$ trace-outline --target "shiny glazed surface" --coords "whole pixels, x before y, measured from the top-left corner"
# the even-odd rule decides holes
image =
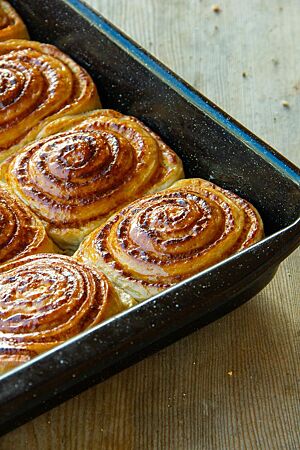
[[[199,272],[204,269],[253,244],[263,237],[263,224],[257,211],[249,202],[207,181],[199,179],[185,179],[177,182],[168,190],[137,200],[112,217],[106,224],[91,234],[83,243],[76,254],[79,259],[90,261],[106,273],[112,281],[138,299],[144,299]]]
[[[79,66],[70,58],[53,46],[36,42],[21,40],[10,40],[0,43],[0,102],[1,106],[0,113],[0,161],[19,150],[25,143],[33,140],[46,119],[54,119],[63,114],[70,114],[89,110],[100,105],[95,85],[86,71]]]
[[[107,279],[101,272],[79,263],[73,259],[66,256],[50,254],[41,254],[27,257],[4,265],[0,268],[0,306],[1,310],[0,333],[0,366],[2,371],[19,364],[32,357],[61,343],[85,329],[93,326],[123,309],[122,303]]]
[[[25,39],[29,38],[27,30],[25,25],[21,18],[14,9],[8,2],[4,0],[0,0],[0,41],[4,41],[10,39]]]
[[[47,252],[51,253],[57,251],[53,243],[48,237],[42,223],[30,210],[2,185],[0,183],[0,265],[11,260],[37,253]]]
[[[154,192],[167,187],[183,176],[182,164],[179,158],[161,139],[135,118],[126,116],[112,110],[99,110],[85,115],[62,118],[51,124],[40,134],[44,135],[59,131],[60,133],[44,138],[30,145],[11,162],[6,180],[14,191],[42,220],[50,225],[50,235],[59,240],[66,229],[81,229],[67,239],[72,243],[82,232],[82,237],[99,225],[117,209],[148,192]]]
[[[294,421],[288,423],[284,419],[286,406],[293,416],[293,405],[289,403],[292,389],[287,396],[286,378],[287,372],[296,373],[288,362],[293,361],[293,355],[289,354],[289,361],[286,361],[284,349],[290,344],[293,321],[287,326],[288,314],[280,309],[290,303],[291,312],[296,302],[295,285],[289,277],[285,280],[277,276],[273,289],[266,291],[255,301],[223,319],[223,325],[219,322],[208,327],[168,350],[144,362],[90,391],[84,396],[77,398],[26,427],[13,434],[9,440],[4,440],[14,448],[19,440],[21,448],[25,436],[34,448],[46,440],[55,446],[61,445],[62,435],[74,443],[74,419],[78,425],[76,442],[79,448],[91,448],[98,445],[117,447],[126,442],[129,448],[151,448],[155,446],[165,448],[201,446],[216,448],[216,442],[220,442],[220,447],[235,447],[240,443],[245,445],[245,438],[250,444],[261,437],[260,443],[262,447],[267,438],[273,442],[272,437],[284,446],[286,436],[292,442],[292,436],[296,437],[297,432],[292,433]],[[245,62],[254,55],[250,52],[249,58],[238,59],[238,55],[245,54],[247,39],[232,39],[234,26],[244,20],[243,29],[250,28],[250,49],[259,48],[257,45],[253,47],[253,38],[257,40],[257,33],[253,33],[253,22],[249,22],[243,11],[244,7],[237,8],[239,1],[232,7],[226,4],[219,15],[212,13],[208,2],[196,2],[187,6],[186,2],[178,2],[176,8],[170,6],[167,15],[165,2],[146,2],[143,8],[137,1],[134,9],[131,0],[125,8],[116,7],[119,2],[111,0],[110,2],[103,1],[100,10],[113,21],[119,21],[120,27],[127,29],[128,34],[138,33],[137,40],[149,45],[149,28],[139,25],[146,23],[153,24],[156,41],[152,39],[150,50],[182,74],[203,91],[214,97],[219,91],[221,104],[227,99],[231,98],[231,106],[224,107],[228,111],[234,111],[234,103],[247,115],[258,123],[262,124],[269,120],[273,125],[273,117],[270,113],[273,103],[267,97],[263,102],[260,97],[255,108],[251,110],[252,102],[259,97],[252,94],[259,89],[258,77],[249,75],[246,81],[241,75]],[[74,15],[69,22],[71,26],[66,28],[67,15],[64,13],[64,25],[60,24],[58,11],[63,11],[64,3],[53,0],[43,2],[32,0],[27,1],[27,15],[23,0],[16,2],[26,18],[34,21],[31,29],[40,39],[45,38],[67,43],[69,53],[86,60],[86,54],[90,55],[89,64],[92,70],[104,73],[102,80],[106,78],[107,84],[115,82],[114,73],[124,74],[124,89],[117,88],[114,92],[117,100],[123,92],[125,101],[131,107],[133,98],[140,108],[130,112],[141,117],[141,113],[152,111],[140,102],[140,92],[135,92],[135,79],[131,82],[134,73],[138,72],[137,79],[143,78],[135,66],[130,70],[135,61],[125,64],[119,54],[114,59],[119,62],[119,71],[112,71],[109,63],[113,61],[111,48],[99,48],[98,44],[102,41],[100,33],[90,30],[88,20],[84,21]],[[203,123],[196,113],[188,114],[186,123],[180,116],[182,129],[178,126],[177,111],[184,111],[178,95],[177,101],[170,104],[167,97],[156,81],[152,86],[153,98],[158,97],[164,109],[161,129],[168,130],[167,142],[171,143],[170,136],[174,132],[174,142],[179,139],[181,129],[183,138],[188,141],[191,133],[197,147],[212,151],[213,145],[202,146],[198,139],[202,132],[190,133],[190,125],[193,118],[195,123],[199,123],[199,129],[203,129]],[[198,291],[194,280],[177,290],[173,303],[171,294],[163,296],[159,302],[161,308],[168,303],[173,304],[181,297],[182,301],[182,311],[188,312],[192,307],[193,294],[197,298]],[[296,112],[292,105],[289,112],[282,108],[281,117],[281,126],[268,128],[270,133],[276,130],[282,139],[282,148],[288,152],[291,129]],[[26,417],[30,415],[33,401],[25,401],[40,382],[40,367],[37,363],[31,373],[26,372],[21,378],[23,384],[32,376],[34,383],[30,393],[25,392],[18,396],[17,401],[23,400],[27,408]],[[55,378],[56,386],[62,392],[66,377],[70,372],[70,367],[66,364],[64,370],[59,373],[59,354],[56,355],[57,369]],[[270,176],[260,176],[264,172],[257,166],[258,177],[262,177],[263,195],[270,189],[276,199],[276,186]],[[268,8],[259,8],[256,20],[265,15],[266,25],[277,15],[272,5]],[[110,336],[115,327],[111,325],[101,336],[108,341],[112,359],[117,360],[115,352],[118,342],[111,343]],[[93,344],[94,336],[100,337],[96,330],[90,338],[89,345],[92,350],[86,357],[87,362],[92,351],[98,355],[99,363],[104,359],[97,342]],[[48,364],[55,364],[55,357],[53,353],[45,362],[43,376],[43,393],[48,394],[47,374]],[[271,59],[276,53],[265,53],[263,58],[256,58],[262,67],[272,66]],[[193,177],[202,174],[194,156],[186,166],[187,170],[194,170]],[[273,401],[277,401],[278,411],[284,415],[275,422],[268,412],[274,405]],[[218,300],[214,297],[212,286],[206,290],[209,305],[219,308]],[[221,23],[220,32],[212,33],[212,24],[207,15],[215,16]],[[220,154],[220,146],[217,147],[219,164],[224,173],[225,186],[228,166]],[[42,26],[43,18],[49,19],[49,12],[52,12],[52,23],[57,26],[47,30]],[[220,66],[224,61],[225,69],[220,81],[220,71],[213,70],[209,72],[207,77],[201,75],[211,68],[215,69],[216,62]],[[232,95],[232,89],[224,89],[224,81],[226,86],[235,86],[235,92],[239,87],[239,77],[243,84],[240,94]],[[95,413],[104,418],[104,432],[99,433],[99,423],[94,420]],[[279,110],[281,97],[280,89],[273,89],[273,83],[268,83],[269,88],[277,95]],[[76,358],[76,349],[70,345],[65,357]],[[281,32],[279,41],[268,39],[269,45],[273,43],[279,52],[278,42],[282,43],[285,39]],[[148,308],[149,333],[155,311]],[[165,420],[173,424],[174,433],[166,433]],[[243,192],[251,194],[260,192],[255,183],[252,191],[245,187]],[[290,295],[290,302],[279,300],[287,289]],[[207,45],[208,38],[216,51],[220,50],[220,55],[211,55],[211,45]],[[288,16],[285,12],[288,8],[283,5],[284,12],[277,13],[284,17],[281,22],[285,24]],[[261,76],[261,84],[266,87],[265,79],[274,80],[272,72],[268,77]],[[118,418],[120,410],[124,411],[121,427],[119,419],[112,422],[112,417]],[[234,44],[243,47],[241,52],[231,52]],[[247,90],[251,92],[250,103],[243,101]],[[237,268],[232,260],[229,264],[233,276]],[[195,18],[196,26],[189,26],[188,17]],[[266,385],[273,395],[256,395],[265,392]],[[150,345],[149,334],[143,340],[146,346]],[[12,377],[7,387],[13,387],[16,379]],[[280,66],[284,73],[285,66],[279,54]],[[290,277],[296,269],[295,264],[290,266]],[[233,377],[226,376],[226,372],[233,368]],[[170,317],[170,310],[165,307],[165,318]],[[246,158],[240,158],[243,169],[247,162]],[[103,64],[103,56],[106,52],[108,65]],[[228,51],[234,64],[228,65]],[[179,103],[179,107],[172,116],[172,108]],[[283,203],[288,204],[287,198],[282,191]],[[244,183],[243,173],[237,171],[238,176]],[[41,10],[45,4],[49,5],[45,14]],[[187,377],[187,367],[191,367],[193,372]],[[170,404],[170,393],[177,395]],[[228,146],[228,155],[232,154],[233,146]],[[182,324],[182,315],[178,314],[178,324]],[[122,328],[126,334],[127,329],[124,319]],[[242,260],[245,265],[250,261],[245,256]],[[140,433],[141,429],[149,428],[150,432]],[[220,277],[215,281],[221,284],[225,280]],[[209,90],[209,84],[216,90],[212,94]],[[284,78],[278,72],[278,76],[284,85]],[[193,156],[191,144],[186,147]],[[137,335],[132,325],[132,338]],[[52,405],[53,392],[48,393]],[[236,79],[227,82],[233,73]],[[16,426],[14,417],[11,417],[12,426]],[[275,348],[270,357],[270,345]],[[237,276],[230,280],[235,285]],[[118,106],[118,102],[105,104]],[[260,408],[257,407],[258,396],[260,400]],[[217,45],[225,39],[225,45]],[[262,370],[265,377],[258,376]],[[91,373],[87,370],[82,377]],[[290,28],[282,26],[281,31]],[[183,32],[183,39],[177,37]],[[264,196],[265,202],[269,203],[268,198]],[[148,70],[148,80],[152,76]],[[290,124],[285,131],[285,123]],[[249,431],[249,423],[254,424]],[[259,425],[258,434],[255,422]],[[288,40],[290,50],[292,41]],[[162,41],[167,44],[163,49]],[[111,16],[111,12],[115,12],[115,17]],[[187,36],[189,31],[195,34]],[[181,293],[185,289],[185,298]],[[263,104],[268,107],[263,111]],[[199,290],[202,284],[198,281]],[[199,20],[203,19],[199,28]],[[205,52],[209,56],[205,60]],[[254,197],[251,199],[258,205]],[[152,390],[148,388],[154,383]],[[141,16],[146,16],[146,22]],[[202,39],[204,45],[199,45]],[[259,112],[265,112],[260,117]],[[241,118],[241,113],[235,115]],[[237,160],[237,154],[232,159]],[[144,97],[146,100],[149,90]],[[249,344],[249,351],[245,351]],[[51,420],[51,427],[47,425]],[[135,317],[139,314],[130,314]],[[105,92],[109,92],[106,86]],[[123,431],[120,435],[120,427]],[[98,3],[93,1],[94,6]],[[249,372],[251,366],[251,377]]]

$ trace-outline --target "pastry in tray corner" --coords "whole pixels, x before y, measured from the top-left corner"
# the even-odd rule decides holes
[[[34,140],[42,127],[50,121],[67,114],[75,114],[91,110],[100,106],[100,103],[96,88],[91,78],[86,71],[77,64],[69,57],[54,46],[31,41],[14,39],[0,43],[0,162],[19,151],[26,144]]]
[[[31,254],[46,252],[52,253],[57,252],[57,248],[48,236],[42,223],[20,200],[7,190],[5,186],[0,183],[0,266],[5,263]]]
[[[27,39],[29,38],[27,30],[25,25],[21,18],[15,10],[10,4],[10,3],[4,0],[0,0],[0,41],[3,41],[11,39]]]
[[[65,251],[70,254],[76,250],[82,239],[108,218],[114,212],[133,200],[147,193],[155,192],[168,187],[184,175],[181,160],[157,135],[136,119],[111,110],[99,110],[87,114],[62,118],[50,124],[41,132],[40,136],[50,135],[29,145],[10,162],[6,176],[6,181],[11,188],[45,223],[50,237]]]
[[[33,357],[48,350],[87,329],[92,327],[132,305],[128,295],[123,298],[114,288],[102,272],[81,263],[70,257],[52,254],[39,254],[8,263],[0,267],[0,372],[4,372],[29,360]]]
[[[250,203],[231,192],[221,188],[210,182],[200,179],[184,179],[175,183],[171,188],[155,194],[146,196],[130,204],[113,216],[103,225],[85,239],[74,256],[81,261],[87,261],[104,272],[112,282],[139,301],[148,298],[173,285],[223,260],[231,255],[252,245],[263,237],[263,225],[259,213]]]

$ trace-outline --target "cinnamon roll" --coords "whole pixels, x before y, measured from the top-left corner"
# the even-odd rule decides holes
[[[33,254],[47,252],[52,253],[57,251],[57,248],[47,235],[44,227],[41,221],[23,204],[0,183],[0,265],[12,260]]]
[[[183,175],[182,163],[177,155],[155,134],[135,118],[126,116],[112,110],[99,110],[82,116],[66,117],[58,120],[47,127],[47,133],[61,131],[57,134],[49,136],[26,147],[10,164],[6,180],[14,192],[47,224],[49,235],[61,248],[70,253],[74,252],[83,238],[103,222],[115,211],[131,201],[149,192],[155,192],[169,186]]]
[[[126,307],[106,277],[99,271],[78,262],[74,259],[66,256],[50,254],[39,254],[8,263],[0,268],[0,371],[5,371],[20,364],[76,335],[86,329],[92,327],[113,315],[121,311]]]
[[[0,44],[0,162],[22,149],[25,144],[34,140],[40,129],[50,121],[67,114],[75,114],[90,110],[100,106],[97,90],[91,78],[87,72],[66,55],[55,47],[51,45],[22,40],[9,40]]]
[[[228,191],[202,179],[185,179],[177,182],[169,189],[140,199],[132,203],[113,216],[103,225],[86,238],[74,256],[80,261],[87,261],[103,271],[115,284],[139,301],[147,298],[223,260],[232,254],[248,247],[263,238],[263,224],[258,212],[249,202]]]
[[[27,30],[25,25],[21,18],[12,6],[8,2],[4,0],[0,0],[0,41],[3,41],[11,39],[27,39],[29,38]]]

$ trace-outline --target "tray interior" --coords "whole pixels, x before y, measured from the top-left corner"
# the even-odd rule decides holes
[[[272,161],[272,150],[234,125],[228,130],[231,120],[222,115],[210,105],[210,113],[205,106],[207,101],[200,96],[193,102],[184,95],[183,86],[171,74],[169,83],[163,68],[159,76],[159,66],[146,59],[137,58],[138,49],[134,46],[126,50],[128,43],[117,37],[119,44],[114,43],[113,34],[107,24],[102,21],[102,31],[72,8],[71,3],[80,7],[77,0],[10,0],[26,21],[33,39],[53,43],[70,55],[90,72],[97,84],[104,107],[110,107],[139,117],[160,134],[178,153],[184,161],[187,176],[204,177],[233,190],[253,202],[262,214],[268,234],[291,224],[299,216],[300,192],[291,170],[280,165],[280,161]],[[153,351],[170,343],[194,329],[210,322],[249,299],[269,282],[274,275],[281,257],[278,245],[284,250],[279,237],[275,235],[271,247],[265,242],[262,265],[257,264],[258,257],[263,256],[258,245],[247,253],[236,255],[233,261],[201,274],[201,283],[197,276],[146,302],[82,334],[3,377],[0,395],[0,433],[6,432],[94,383],[104,379]]]
[[[284,162],[272,161],[272,150],[234,125],[229,118],[210,108],[210,114],[205,107],[207,101],[204,97],[200,98],[204,107],[196,107],[194,103],[180,95],[177,88],[171,75],[170,84],[161,78],[156,70],[146,61],[141,61],[132,55],[135,50],[133,46],[126,50],[126,42],[122,43],[123,47],[115,43],[109,26],[103,21],[101,30],[75,10],[80,3],[76,0],[12,0],[13,4],[21,14],[28,26],[32,39],[54,44],[67,53],[88,70],[93,77],[98,87],[103,106],[137,116],[162,136],[165,141],[178,153],[183,160],[187,177],[203,177],[235,192],[251,201],[260,212],[265,224],[266,234],[271,234],[291,224],[299,215],[300,193],[299,187],[284,169]],[[60,15],[55,14],[57,10],[61,11]]]

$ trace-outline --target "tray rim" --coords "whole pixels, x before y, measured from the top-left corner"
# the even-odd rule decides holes
[[[144,306],[151,302],[161,298],[164,295],[174,292],[182,286],[208,274],[212,271],[222,267],[228,265],[238,257],[239,258],[253,250],[259,248],[267,242],[272,240],[275,237],[280,236],[283,232],[291,230],[297,225],[300,224],[300,217],[293,222],[293,223],[282,229],[247,248],[215,264],[179,283],[137,304],[132,307],[121,312],[111,317],[91,328],[87,329],[47,351],[38,355],[30,360],[20,365],[5,373],[0,375],[0,382],[7,380],[10,376],[14,376],[23,370],[34,365],[35,363],[44,359],[56,352],[65,349],[68,345],[85,338],[89,335],[114,322],[114,320],[124,317],[137,311]],[[1,393],[0,395],[0,406],[1,404]]]
[[[89,21],[90,25],[99,29],[111,41],[143,65],[148,67],[165,83],[188,101],[207,115],[233,136],[242,141],[262,158],[268,162],[277,170],[295,183],[300,188],[300,169],[274,148],[257,136],[237,120],[180,77],[108,20],[83,0],[60,0]],[[49,356],[58,351],[62,350],[72,343],[81,339],[113,322],[116,318],[120,318],[132,313],[152,301],[157,299],[210,272],[228,264],[243,255],[251,252],[284,233],[297,227],[300,223],[300,212],[299,217],[287,226],[264,238],[250,247],[221,261],[167,289],[139,303],[133,307],[105,320],[94,327],[86,330],[49,350],[35,357],[29,361],[5,373],[0,375],[0,383]]]
[[[194,106],[202,111],[211,119],[216,122],[230,134],[243,142],[261,157],[271,164],[277,170],[282,173],[300,187],[300,167],[290,161],[276,149],[271,145],[258,136],[226,111],[208,98],[200,91],[187,82],[148,51],[141,46],[130,37],[83,0],[61,0],[82,16],[89,20],[90,25],[99,29],[111,41],[143,65],[149,68],[160,79]]]
[[[222,128],[232,135],[236,136],[238,140],[242,141],[252,150],[257,152],[259,156],[268,161],[283,176],[291,180],[300,189],[300,169],[273,148],[258,137],[220,108],[170,70],[124,34],[97,12],[93,11],[91,7],[78,0],[59,0],[72,8],[87,20],[103,34],[142,64],[148,66],[160,78],[186,100],[205,113],[214,121],[219,123]],[[26,372],[28,368],[62,350],[77,341],[86,339],[91,334],[125,316],[132,314],[138,309],[150,304],[155,300],[162,297],[167,293],[174,291],[196,279],[204,276],[209,272],[214,271],[220,267],[228,265],[234,260],[251,253],[263,246],[269,241],[288,233],[300,230],[300,216],[295,221],[287,226],[268,236],[249,248],[242,251],[178,284],[145,301],[130,309],[123,312],[92,328],[85,331],[56,347],[40,355],[28,362],[2,375],[0,381],[9,382],[10,377],[14,378],[20,372]],[[280,263],[283,258],[278,257],[278,261],[273,261],[273,266]],[[28,407],[29,413],[36,407]],[[136,52],[128,51],[128,47],[132,48]],[[3,400],[0,393],[0,407]],[[17,398],[23,394],[18,393]],[[150,340],[148,347],[152,345]],[[8,396],[4,393],[4,398]],[[176,90],[173,85],[176,84]]]

